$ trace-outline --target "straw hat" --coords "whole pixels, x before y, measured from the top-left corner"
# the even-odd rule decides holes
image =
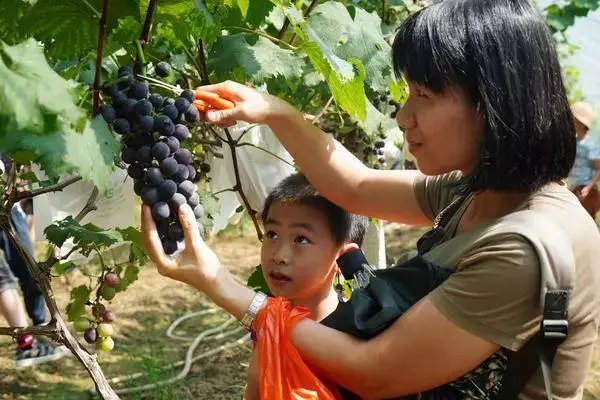
[[[594,115],[594,111],[591,105],[585,102],[580,101],[573,104],[571,107],[572,112],[575,118],[589,129],[593,122],[595,117]]]

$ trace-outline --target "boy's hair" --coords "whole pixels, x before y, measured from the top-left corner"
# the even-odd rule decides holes
[[[351,213],[336,205],[325,198],[313,187],[302,173],[294,173],[284,179],[272,189],[265,201],[261,216],[263,224],[266,222],[269,210],[273,204],[277,203],[298,204],[309,206],[322,212],[327,218],[330,230],[338,246],[344,243],[355,243],[361,247],[369,221],[367,217]]]

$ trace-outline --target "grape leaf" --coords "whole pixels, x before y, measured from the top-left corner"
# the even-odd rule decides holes
[[[78,0],[38,0],[34,6],[22,19],[22,31],[34,37],[45,44],[50,56],[60,58],[79,58],[86,53],[95,49],[97,43],[99,22],[102,8],[102,0],[89,0],[85,2]],[[140,0],[109,0],[107,27],[107,35],[117,26],[119,19],[129,16],[141,19]]]
[[[70,298],[71,300],[66,308],[69,321],[74,321],[80,316],[85,313],[85,306],[86,302],[90,300],[91,289],[85,285],[81,285],[72,289]]]
[[[402,136],[402,134],[395,119],[381,113],[377,108],[373,106],[371,102],[367,102],[367,114],[364,121],[357,121],[358,124],[367,134],[372,135],[378,133],[384,133],[389,138],[393,140],[399,140]]]
[[[248,43],[254,36],[243,33],[219,37],[209,57],[208,67],[216,72],[219,80],[225,79],[236,67],[241,66],[248,77],[259,84],[270,78],[281,76],[289,79],[301,76],[304,63],[301,56],[289,50],[283,49],[263,37],[259,37],[254,44]]]
[[[329,1],[315,8],[308,21],[309,26],[313,29],[328,47],[339,57],[344,59],[355,58],[361,61],[365,67],[367,84],[374,92],[383,92],[388,86],[392,78],[391,46],[386,42],[381,29],[381,20],[376,12],[369,13],[360,8],[355,8],[354,20],[350,15],[346,7],[339,2]]]
[[[41,49],[32,38],[22,43],[12,47],[0,41],[0,142],[8,136],[20,136],[28,132],[32,132],[43,135],[57,130],[61,124],[61,118],[66,118],[74,123],[84,116],[73,102],[68,83],[51,69],[46,60]]]
[[[327,44],[328,37],[322,38],[304,19],[300,11],[293,7],[283,7],[284,12],[293,25],[300,42],[299,49],[307,55],[315,69],[325,77],[336,103],[353,117],[361,121],[366,118],[366,97],[364,89],[365,69],[360,60],[352,58],[345,60],[335,55],[333,49]]]
[[[268,295],[271,295],[271,292],[268,286],[261,268],[261,265],[258,265],[250,276],[247,282],[247,286],[254,289],[262,292]]]
[[[12,155],[21,162],[32,161],[40,164],[47,174],[52,177],[56,177],[69,173],[78,173],[86,180],[92,182],[98,186],[99,190],[104,191],[110,183],[110,178],[114,170],[114,159],[120,150],[120,146],[108,129],[107,125],[100,115],[86,124],[81,134],[65,124],[60,129],[51,134],[41,135],[25,133],[0,136],[0,147],[8,154]]]
[[[140,266],[145,265],[148,260],[148,256],[144,247],[141,232],[137,229],[133,227],[129,227],[125,229],[117,228],[117,230],[122,236],[123,240],[127,242],[131,242],[130,258],[130,262],[138,262]]]
[[[19,30],[19,21],[30,5],[27,1],[19,0],[2,0],[0,3],[0,40],[4,41],[10,44],[16,44],[22,37],[21,33]]]
[[[116,272],[119,273],[121,279],[118,286],[115,288],[117,292],[121,292],[125,290],[134,282],[138,279],[139,271],[139,267],[134,263],[128,263],[125,268],[123,274],[120,270]]]
[[[57,276],[63,275],[64,274],[77,268],[77,265],[71,261],[65,261],[67,262],[59,261],[54,264],[51,269],[53,274]]]
[[[246,18],[248,10],[249,4],[249,0],[224,0],[224,4],[228,5],[229,6],[233,6],[235,2],[236,3],[240,10],[243,17]]]
[[[227,18],[224,22],[224,25],[229,26],[239,26],[253,28],[259,28],[266,20],[274,8],[274,4],[269,0],[228,0],[224,3],[230,5],[229,12]],[[244,11],[246,4],[248,4],[248,8]]]
[[[110,229],[102,229],[90,223],[83,225],[79,224],[73,217],[69,216],[62,220],[56,221],[47,227],[44,231],[47,240],[52,244],[61,247],[67,239],[72,238],[75,245],[81,248],[80,253],[87,257],[91,251],[97,248],[110,246],[123,240],[122,236],[118,231]]]

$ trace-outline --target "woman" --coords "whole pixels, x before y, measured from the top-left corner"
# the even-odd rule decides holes
[[[495,354],[517,350],[539,330],[540,314],[538,301],[540,278],[538,258],[529,243],[517,234],[494,235],[474,246],[478,232],[498,224],[498,218],[523,209],[532,209],[555,221],[569,238],[576,261],[576,280],[569,308],[569,335],[556,354],[553,372],[553,394],[560,399],[581,398],[598,328],[600,277],[595,266],[600,236],[592,220],[568,189],[559,183],[569,172],[575,156],[574,129],[553,41],[541,15],[527,0],[447,0],[425,8],[408,19],[399,30],[393,48],[394,68],[409,82],[410,96],[397,117],[421,172],[370,170],[328,135],[304,120],[302,114],[285,102],[231,82],[204,87],[236,103],[235,109],[208,113],[205,119],[223,127],[241,120],[269,125],[312,183],[327,198],[354,213],[415,225],[430,225],[437,214],[460,195],[465,199],[449,221],[445,240],[426,254],[429,260],[457,272],[376,338],[364,342],[305,319],[292,328],[292,340],[305,360],[338,383],[368,398],[389,398],[426,390],[459,378]],[[200,238],[188,206],[182,206],[181,216],[186,232],[186,250],[176,262],[165,256],[147,208],[143,218],[145,242],[161,273],[194,286],[240,320],[255,297],[254,292],[235,282]],[[534,375],[520,395],[520,399],[546,399],[540,372]]]
[[[592,106],[584,102],[575,102],[571,108],[575,121],[575,125],[577,145],[576,156],[573,168],[568,178],[571,189],[591,216],[595,218],[598,208],[598,192],[597,185],[600,178],[600,151],[594,139],[588,133],[594,122],[594,114]]]

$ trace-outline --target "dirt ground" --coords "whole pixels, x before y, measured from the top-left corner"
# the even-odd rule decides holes
[[[210,302],[202,295],[187,286],[162,277],[149,265],[141,270],[139,280],[125,292],[116,295],[109,307],[117,313],[115,343],[115,351],[101,354],[99,361],[107,377],[111,378],[136,373],[140,374],[141,378],[114,385],[115,388],[137,386],[156,382],[175,377],[181,370],[181,366],[167,370],[160,368],[183,359],[190,343],[167,337],[166,330],[173,321],[187,313],[211,308]],[[27,399],[83,399],[94,398],[88,391],[93,385],[87,374],[73,357],[64,358],[58,361],[22,370],[14,369],[14,344],[7,337],[0,337],[0,400]],[[242,399],[249,348],[245,344],[236,346],[212,356],[194,362],[186,378],[142,393],[120,395],[124,399],[152,399],[159,400],[182,399]],[[233,230],[212,240],[211,244],[225,264],[242,280],[246,280],[255,265],[259,264],[259,244],[250,227],[243,230]],[[416,239],[422,231],[397,225],[387,225],[386,232],[389,261],[394,260],[413,247]],[[198,317],[184,323],[176,332],[178,336],[194,337],[204,330],[215,327],[228,318],[222,314],[217,313],[204,317]],[[586,390],[585,399],[600,399],[600,348],[597,348],[594,366]],[[82,282],[84,277],[75,273],[67,284],[64,280],[55,280],[53,285],[58,301],[63,310],[67,302],[70,288]],[[226,339],[209,341],[199,345],[194,354],[196,355],[241,337],[244,333],[238,333]],[[0,326],[6,326],[6,322],[0,316]]]

